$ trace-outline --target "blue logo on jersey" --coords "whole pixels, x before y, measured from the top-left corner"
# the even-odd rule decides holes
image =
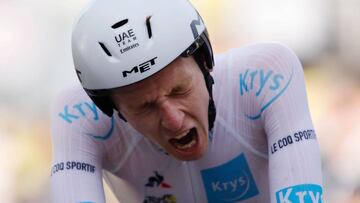
[[[213,168],[202,170],[201,173],[207,196],[209,203],[226,203],[244,200],[250,198],[259,194],[258,190],[249,167],[244,155],[242,154],[234,159],[222,165]]]
[[[69,105],[65,105],[64,108],[63,112],[61,112],[57,115],[61,118],[66,122],[70,124],[82,118],[87,118],[85,117],[92,116],[93,121],[97,121],[99,120],[99,116],[97,107],[96,107],[95,103],[91,102],[92,103],[85,102],[81,102],[74,105],[69,109]],[[111,122],[109,128],[106,133],[100,135],[89,133],[84,133],[87,135],[99,140],[105,140],[111,137],[112,134],[114,129],[114,117],[111,117]]]
[[[255,120],[260,118],[263,111],[264,111],[278,98],[284,93],[290,83],[292,79],[293,73],[293,69],[290,75],[289,80],[286,82],[284,81],[285,77],[281,74],[275,73],[271,70],[251,70],[251,72],[248,68],[245,72],[240,74],[240,95],[242,96],[251,92],[255,92],[254,93],[256,97],[263,96],[267,96],[264,94],[262,94],[264,89],[268,88],[271,91],[276,93],[272,97],[264,102],[258,112],[251,114],[247,114],[245,115],[248,119]]]
[[[85,117],[92,113],[93,117],[93,120],[98,120],[99,118],[97,109],[95,103],[91,102],[92,103],[84,102],[83,103],[79,103],[74,105],[71,107],[71,111],[69,111],[69,106],[67,105],[64,106],[64,111],[59,113],[58,115],[65,121],[70,124],[72,124],[72,122],[81,118],[81,117]],[[85,109],[84,107],[85,105]]]
[[[102,135],[98,135],[90,133],[87,133],[85,134],[99,140],[106,140],[111,137],[112,134],[114,129],[114,117],[111,117],[111,122],[110,127],[108,131]]]
[[[276,199],[277,203],[322,203],[322,190],[321,186],[313,184],[301,184],[303,185],[298,185],[282,189],[277,192],[276,193]]]

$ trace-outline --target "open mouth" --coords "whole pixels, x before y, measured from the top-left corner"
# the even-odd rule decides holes
[[[196,128],[191,128],[191,129],[183,134],[169,140],[170,143],[176,148],[180,150],[184,150],[189,149],[196,145],[198,140],[197,138],[198,136]]]

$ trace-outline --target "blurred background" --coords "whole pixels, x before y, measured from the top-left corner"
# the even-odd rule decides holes
[[[360,0],[192,0],[207,24],[208,29],[216,53],[257,41],[278,41],[288,45],[297,53],[304,66],[310,109],[320,144],[323,162],[324,196],[325,202],[336,203],[360,203],[360,197],[360,35]],[[78,82],[73,69],[70,45],[71,31],[74,20],[88,0],[0,0],[0,181],[0,201],[8,203],[29,203],[50,202],[49,178],[51,161],[50,114],[51,101],[59,91]],[[107,188],[106,191],[108,203],[117,202]]]

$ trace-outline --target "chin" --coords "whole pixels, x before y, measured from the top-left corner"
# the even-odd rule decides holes
[[[202,154],[197,154],[190,156],[183,157],[185,156],[179,157],[174,157],[177,159],[181,161],[194,161],[199,159],[203,157],[204,153],[200,153]]]

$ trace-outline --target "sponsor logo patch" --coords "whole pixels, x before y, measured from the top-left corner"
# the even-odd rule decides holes
[[[70,124],[74,123],[73,122],[82,118],[87,118],[85,117],[92,116],[93,121],[97,121],[99,119],[99,115],[95,103],[91,102],[81,102],[72,106],[66,105],[64,106],[64,110],[58,114],[60,118],[61,118],[66,122]]]
[[[265,92],[273,92],[272,94],[273,96],[268,99],[264,100],[260,109],[256,112],[251,112],[245,113],[245,117],[251,120],[256,120],[260,118],[263,111],[264,111],[284,93],[288,87],[292,80],[293,70],[287,80],[283,74],[277,73],[271,70],[259,69],[250,70],[248,69],[244,72],[240,73],[239,79],[240,89],[240,95],[243,96],[248,94],[252,94],[256,97],[260,97],[264,99],[267,93]]]
[[[164,176],[159,173],[158,171],[154,171],[154,175],[149,177],[146,184],[144,185],[145,187],[145,197],[143,203],[176,203],[177,201],[176,197],[173,195],[168,193],[172,190],[169,190],[173,187],[168,183],[165,182],[165,180]]]
[[[72,105],[65,105],[63,111],[58,113],[58,116],[64,121],[69,124],[73,124],[82,119],[89,119],[95,121],[99,121],[99,114],[98,109],[95,104],[96,103],[90,102],[80,102],[76,104],[71,106]],[[107,131],[102,134],[86,133],[85,134],[94,138],[102,141],[106,140],[110,138],[113,132],[114,128],[114,117],[111,117],[111,120]]]
[[[306,129],[308,130],[303,130],[296,132],[292,135],[291,134],[284,137],[280,138],[270,146],[271,155],[283,149],[288,146],[292,145],[293,143],[306,141],[307,140],[312,140],[316,139],[316,135],[314,130],[310,129]]]
[[[54,164],[51,171],[51,175],[53,175],[57,173],[57,172],[61,172],[67,170],[74,170],[86,172],[91,173],[95,173],[96,168],[95,166],[88,163],[75,161],[68,161],[64,162],[61,162]]]
[[[161,175],[160,175],[158,171],[154,171],[154,173],[155,175],[148,178],[148,182],[145,185],[145,187],[157,187],[166,188],[170,188],[172,187],[168,184],[164,182],[164,177]]]
[[[176,197],[175,196],[170,194],[166,194],[161,197],[147,196],[143,202],[144,203],[177,203]]]
[[[122,72],[124,78],[128,77],[129,74],[138,73],[138,72],[143,73],[151,69],[151,67],[155,65],[156,63],[156,61],[155,60],[159,57],[155,57],[151,59],[142,63],[137,66],[133,67],[132,69],[128,70]]]
[[[257,195],[259,192],[245,157],[243,153],[234,159],[222,165],[212,168],[206,169],[201,171],[201,174],[209,203],[225,203],[239,201],[248,199]]]
[[[297,185],[282,189],[277,192],[276,193],[276,199],[277,203],[322,203],[322,188],[320,185],[312,184],[300,184],[302,185]]]
[[[134,29],[129,29],[121,32],[115,36],[114,37],[116,42],[120,48],[120,53],[122,54],[130,50],[140,46],[137,40],[136,33],[135,35]]]

